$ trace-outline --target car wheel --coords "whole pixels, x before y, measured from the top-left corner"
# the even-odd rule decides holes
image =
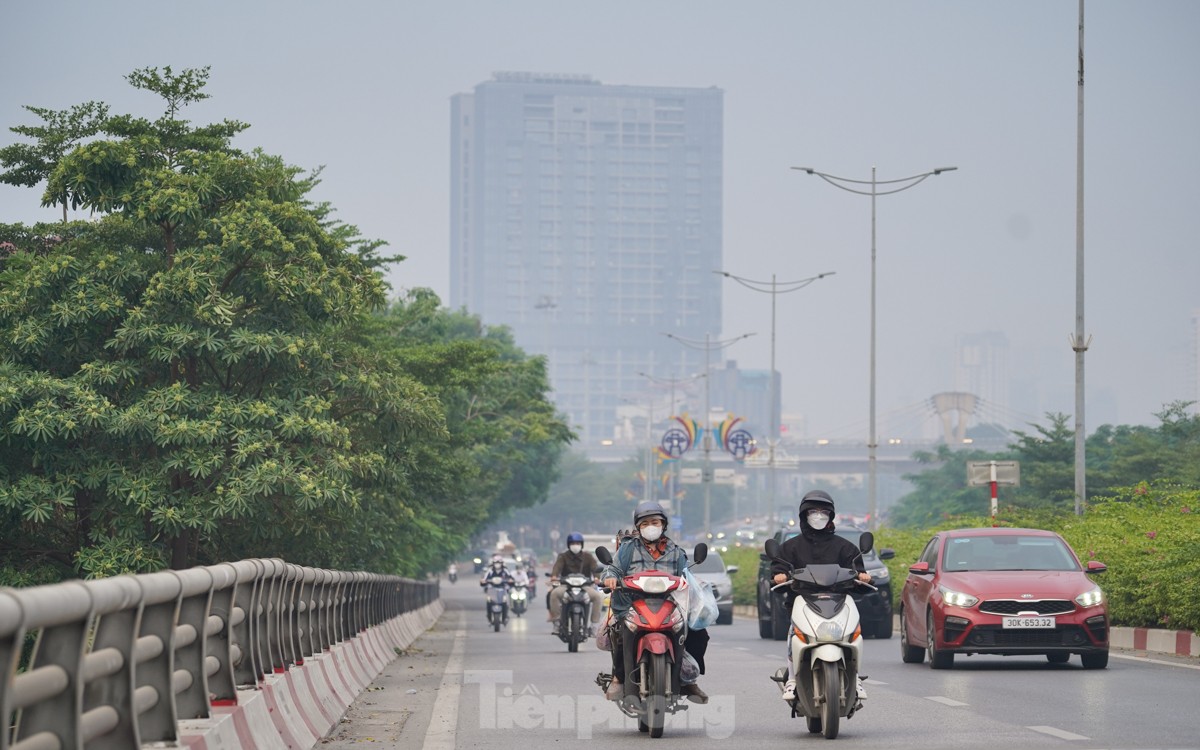
[[[733,611],[731,607],[730,609],[720,610],[719,611],[715,624],[722,625],[729,625],[733,623]]]
[[[874,629],[874,636],[879,639],[889,639],[892,637],[894,628],[894,618],[890,612],[884,618],[877,623]]]
[[[925,649],[920,646],[914,646],[910,644],[907,625],[903,609],[900,614],[900,642],[902,661],[906,663],[920,664],[924,661],[925,653]]]
[[[764,618],[764,606],[761,591],[757,600],[757,611],[758,617],[759,635],[761,639],[773,639],[773,625],[768,612]]]
[[[771,612],[772,624],[772,632],[774,640],[780,641],[786,640],[789,634],[790,626],[790,612],[787,611],[785,599],[781,596],[775,596],[773,599],[773,604]]]
[[[1097,652],[1085,653],[1081,655],[1082,664],[1085,669],[1103,669],[1107,666],[1110,653],[1106,650],[1101,652]]]
[[[1051,664],[1063,664],[1068,662],[1070,657],[1070,652],[1054,652],[1046,654],[1047,661]]]
[[[941,651],[936,646],[936,636],[935,625],[932,611],[927,612],[927,652],[931,669],[949,669],[953,667],[954,659],[954,654]]]

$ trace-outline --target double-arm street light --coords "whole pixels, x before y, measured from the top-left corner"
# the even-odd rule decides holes
[[[644,372],[637,372],[638,375],[657,385],[670,385],[670,404],[668,414],[669,419],[676,416],[675,411],[676,397],[675,399],[676,386],[690,382],[702,377],[707,377],[707,373],[698,373],[684,378],[660,378]],[[678,474],[677,470],[671,469],[669,475],[668,497],[673,505],[674,514],[682,518],[682,503],[678,503],[675,496]],[[654,440],[650,440],[650,461],[653,461]],[[682,528],[675,531],[682,539]],[[651,476],[652,472],[648,468],[647,477]],[[648,436],[651,431],[648,427]]]
[[[849,179],[818,171],[810,167],[791,167],[811,175],[819,176],[831,185],[855,194],[871,196],[870,337],[870,374],[868,458],[868,499],[869,529],[877,529],[877,476],[876,453],[877,445],[876,422],[876,196],[893,194],[916,186],[929,177],[956,170],[955,166],[939,168],[902,178],[881,181],[876,179],[876,168],[872,166],[870,181]],[[869,186],[869,191],[856,186]]]
[[[771,295],[771,325],[768,420],[768,494],[770,503],[769,508],[772,515],[776,514],[776,449],[780,438],[779,413],[777,409],[778,393],[776,389],[776,299],[778,295],[800,290],[818,280],[835,274],[837,272],[827,272],[799,280],[778,282],[774,272],[769,282],[751,279],[722,271],[713,271],[732,280],[749,289]]]
[[[703,349],[705,353],[705,414],[703,442],[702,446],[704,457],[702,472],[702,483],[704,487],[704,526],[703,533],[707,534],[711,532],[711,498],[712,468],[711,458],[712,444],[711,413],[711,387],[710,354],[713,349],[720,350],[755,334],[748,333],[729,339],[713,341],[707,332],[703,341],[681,337],[670,333],[663,333],[663,335],[689,348],[696,349]]]

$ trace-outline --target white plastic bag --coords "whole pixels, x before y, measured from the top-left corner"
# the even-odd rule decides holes
[[[706,628],[715,623],[719,613],[716,600],[711,590],[711,584],[699,582],[689,569],[684,572],[684,577],[687,583],[687,620],[689,628],[696,630]]]

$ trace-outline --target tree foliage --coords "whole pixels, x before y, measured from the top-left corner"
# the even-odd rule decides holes
[[[279,556],[300,563],[415,574],[440,561],[496,509],[539,501],[552,479],[558,452],[571,436],[544,397],[548,389],[540,360],[526,358],[504,335],[439,309],[437,298],[426,292],[388,310],[377,247],[307,198],[317,179],[271,155],[234,150],[229,140],[248,126],[232,121],[196,127],[179,117],[187,105],[203,99],[208,70],[135,70],[128,82],[161,97],[165,112],[156,120],[106,115],[95,127],[103,136],[57,155],[44,150],[13,156],[10,174],[47,175],[46,199],[96,211],[99,220],[52,226],[0,226],[0,517],[3,521],[0,574],[13,581],[148,570],[250,556]]]

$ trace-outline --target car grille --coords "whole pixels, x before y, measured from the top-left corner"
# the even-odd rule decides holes
[[[1033,612],[1039,615],[1053,615],[1070,613],[1076,609],[1073,602],[1065,600],[986,600],[979,605],[979,610],[984,613],[998,615],[1015,615],[1022,612]]]
[[[1090,641],[1082,628],[1078,626],[1068,626],[1044,630],[1006,630],[990,626],[981,626],[973,629],[964,646],[1006,647],[1019,648],[1064,647],[1091,645]]]

